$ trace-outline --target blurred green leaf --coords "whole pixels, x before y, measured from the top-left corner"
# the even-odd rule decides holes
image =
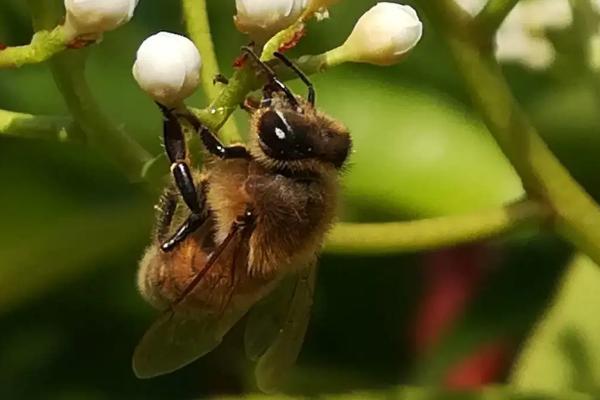
[[[354,149],[344,184],[348,205],[347,211],[352,217],[364,208],[386,213],[388,218],[406,215],[430,216],[452,214],[493,207],[519,198],[523,193],[519,180],[484,126],[463,108],[438,94],[415,90],[392,81],[385,83],[356,75],[342,69],[315,77],[317,87],[321,89],[319,101],[322,109],[338,118],[350,128],[354,143]]]
[[[541,390],[553,392],[559,392],[572,389],[600,396],[600,319],[597,314],[600,309],[600,269],[585,256],[577,255],[569,266],[561,288],[552,305],[529,339],[514,369],[511,379],[515,386],[524,390]]]
[[[528,392],[524,391],[520,392],[507,387],[493,387],[480,390],[472,390],[467,392],[455,391],[449,392],[441,389],[410,387],[394,387],[394,388],[375,391],[366,391],[343,394],[333,394],[310,397],[310,399],[335,400],[393,400],[391,399],[400,400],[593,400],[591,396],[575,392],[561,392],[560,394],[550,395],[532,391]],[[281,395],[272,396],[262,395],[251,395],[242,397],[215,397],[214,400],[232,400],[236,399],[253,400],[262,400],[279,399],[283,400],[304,399],[308,399],[308,397],[293,397]]]
[[[5,239],[0,250],[0,259],[3,265],[0,269],[0,313],[6,312],[19,303],[36,297],[47,290],[85,273],[82,267],[93,267],[98,265],[92,262],[108,254],[112,254],[139,242],[139,238],[144,234],[139,224],[126,222],[142,218],[143,209],[136,209],[134,204],[103,209],[92,209],[81,211],[75,211],[57,220],[51,216],[45,221],[49,224],[41,225],[29,233],[26,238],[20,235],[10,237]]]
[[[103,267],[97,261],[135,246],[140,246],[149,234],[152,212],[148,199],[113,170],[109,169],[103,160],[95,152],[75,146],[51,142],[12,140],[0,140],[0,181],[10,183],[1,190],[0,209],[4,210],[0,235],[0,313],[5,313],[24,302],[38,297],[47,291],[60,286],[90,272],[89,268]]]

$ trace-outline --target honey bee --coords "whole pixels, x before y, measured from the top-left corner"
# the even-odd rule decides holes
[[[251,133],[247,144],[223,145],[215,135],[188,112],[172,110],[159,104],[163,114],[164,145],[169,159],[174,184],[166,190],[161,199],[153,243],[147,250],[140,264],[138,282],[141,295],[154,306],[164,311],[142,338],[133,355],[133,368],[139,378],[148,378],[171,372],[190,363],[214,349],[230,329],[247,313],[245,344],[247,355],[257,362],[256,372],[257,384],[264,392],[273,390],[293,365],[299,353],[309,320],[316,273],[316,259],[325,235],[335,219],[340,172],[350,153],[351,139],[348,131],[342,124],[315,109],[315,90],[306,75],[281,53],[273,54],[287,67],[294,71],[309,89],[307,99],[296,95],[278,78],[271,67],[246,48],[246,53],[266,78],[261,101],[251,109]],[[187,120],[199,135],[207,153],[202,172],[189,168],[186,146],[180,118]]]

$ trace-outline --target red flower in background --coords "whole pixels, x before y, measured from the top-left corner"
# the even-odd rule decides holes
[[[486,277],[486,267],[490,259],[490,252],[485,245],[474,245],[437,251],[426,256],[424,264],[424,293],[416,315],[414,343],[417,353],[423,354],[438,344],[441,338],[450,331],[454,322],[461,317],[468,305],[476,295]],[[510,343],[506,338],[498,338],[497,341],[483,345],[448,369],[443,380],[445,386],[456,389],[473,388],[495,382],[503,376],[508,366],[512,353]]]

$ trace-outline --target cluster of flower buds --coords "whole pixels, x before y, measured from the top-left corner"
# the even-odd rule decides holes
[[[88,36],[94,38],[100,37],[103,32],[113,30],[129,21],[132,17],[139,0],[65,0],[64,3],[66,11],[66,16],[64,28],[68,36],[74,38],[80,36]]]
[[[361,62],[379,65],[389,65],[399,62],[407,52],[417,44],[422,34],[422,24],[415,11],[411,7],[395,3],[383,2],[377,4],[363,15],[344,44],[326,54],[328,58],[335,61],[330,64],[338,64],[344,62]],[[195,91],[199,84],[199,72],[201,65],[201,58],[195,45],[188,39],[182,36],[165,32],[161,32],[146,39],[137,51],[137,57],[133,67],[133,74],[140,87],[156,101],[167,106],[177,106]],[[322,11],[338,0],[236,0],[237,12],[235,19],[236,27],[256,40],[265,41],[279,31],[291,25],[307,10],[311,12],[318,10]]]
[[[189,96],[197,89],[200,79],[201,57],[194,43],[184,36],[166,32],[160,32],[147,38],[139,47],[133,69],[133,74],[140,87],[156,101],[166,106],[176,106]]]
[[[351,34],[343,45],[329,52],[329,56],[336,63],[349,61],[370,63],[380,65],[390,65],[396,63],[419,42],[422,34],[422,24],[413,8],[409,6],[388,2],[380,2],[368,11],[360,18]],[[308,7],[311,12],[323,11],[339,0],[274,0],[270,1],[256,0],[236,0],[237,12],[235,19],[236,26],[242,32],[247,34],[258,43],[263,43],[279,31],[291,25]]]

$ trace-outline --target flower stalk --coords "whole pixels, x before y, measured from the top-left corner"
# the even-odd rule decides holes
[[[434,2],[428,2],[425,7],[432,19],[443,32],[453,58],[475,105],[498,144],[517,172],[529,197],[547,205],[552,211],[554,226],[559,233],[591,257],[596,263],[600,263],[600,209],[594,201],[574,179],[547,146],[515,100],[497,62],[487,53],[481,50],[475,40],[469,33],[469,26],[461,25],[453,16],[458,13],[455,3],[450,0],[441,0]]]
[[[0,51],[0,68],[17,68],[27,64],[32,64],[44,62],[53,56],[67,49],[68,41],[64,30],[61,25],[51,30],[43,30],[39,31],[34,34],[30,43],[26,45],[20,46],[8,47]]]
[[[219,87],[215,85],[213,80],[219,73],[219,68],[216,54],[211,33],[206,0],[182,0],[182,8],[186,30],[202,56],[203,63],[203,67],[201,71],[201,83],[203,91],[210,102],[214,102],[220,93]],[[224,123],[218,125],[221,129],[220,136],[227,142],[239,141],[241,138],[238,128],[234,120],[227,119]]]
[[[80,142],[84,141],[83,133],[76,125],[71,118],[56,116],[39,116],[23,113],[14,112],[5,110],[0,110],[0,136],[11,136],[15,137],[37,139],[76,142]]]
[[[500,26],[520,0],[489,0],[480,13],[476,16],[474,24],[478,29],[478,33],[484,36],[486,40],[491,40]]]

